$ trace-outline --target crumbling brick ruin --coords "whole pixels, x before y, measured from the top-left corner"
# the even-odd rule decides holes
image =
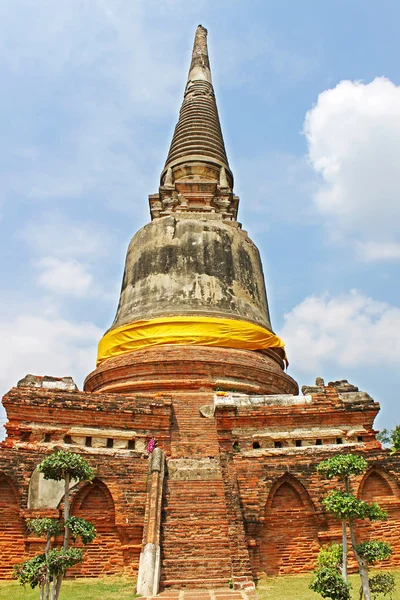
[[[100,342],[97,368],[87,376],[82,393],[70,378],[25,376],[2,400],[8,414],[7,437],[0,448],[0,578],[11,578],[13,564],[38,551],[41,542],[26,531],[25,519],[36,516],[58,516],[63,499],[59,484],[43,480],[35,468],[45,455],[59,447],[81,453],[96,470],[95,484],[79,484],[73,489],[72,514],[83,515],[95,523],[99,536],[89,547],[84,563],[71,574],[93,577],[122,572],[138,577],[138,589],[143,595],[157,593],[159,582],[165,587],[220,585],[232,580],[236,588],[251,588],[261,572],[278,575],[312,570],[320,545],[341,538],[340,525],[325,513],[320,500],[332,484],[316,474],[316,464],[335,453],[355,452],[364,456],[371,467],[357,482],[359,497],[377,501],[389,512],[389,521],[362,528],[378,529],[395,548],[391,564],[400,565],[400,516],[399,457],[381,448],[372,425],[380,407],[370,396],[344,381],[325,384],[321,378],[299,395],[297,383],[285,373],[285,354],[282,342],[272,331],[259,251],[237,221],[238,202],[221,132],[210,72],[205,29],[199,26],[181,112],[160,182],[159,193],[150,196],[151,221],[135,235],[129,247],[116,320]],[[158,447],[150,456],[145,448],[150,435],[158,438]]]

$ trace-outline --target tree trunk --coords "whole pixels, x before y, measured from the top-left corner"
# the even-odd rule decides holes
[[[67,523],[67,521],[70,515],[70,502],[69,495],[70,479],[70,475],[67,471],[64,475],[65,488],[64,497],[64,537],[63,550],[67,550],[69,545],[70,533],[70,529]],[[62,582],[63,578],[63,573],[60,573],[57,578],[57,580],[54,591],[54,582],[53,585],[53,592],[54,600],[58,600],[59,595]]]
[[[56,576],[53,576],[52,587],[52,591],[51,600],[56,600],[56,594],[57,584],[57,580]]]
[[[346,520],[342,520],[342,574],[343,578],[346,582],[348,581],[347,570],[347,558],[348,554],[347,533],[347,525]]]
[[[44,600],[49,600],[50,590],[50,583],[48,570],[46,570],[46,573],[44,585]],[[45,552],[46,559],[47,561],[48,552],[50,551],[51,547],[51,535],[48,535],[46,543]]]
[[[70,487],[70,474],[66,472],[64,478],[65,480],[64,506],[64,529],[65,527],[63,549],[67,551],[70,537],[70,527],[66,524],[70,514],[69,485]]]
[[[364,594],[365,600],[371,600],[367,564],[357,552],[357,546],[355,536],[353,519],[349,519],[349,523],[350,531],[352,546],[358,564],[360,577],[361,579],[362,589]]]
[[[59,595],[62,582],[63,578],[63,574],[61,573],[60,573],[57,578],[56,582],[53,581],[53,596],[54,600],[58,600]]]
[[[347,583],[348,579],[347,569],[348,565],[348,553],[347,530],[347,521],[345,518],[342,522],[342,574],[343,578]],[[346,493],[350,493],[350,481],[348,475],[345,478],[345,485]]]

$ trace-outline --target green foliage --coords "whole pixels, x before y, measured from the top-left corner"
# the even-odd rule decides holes
[[[81,518],[75,516],[71,516],[66,522],[70,529],[71,535],[72,540],[75,541],[79,536],[85,545],[92,542],[96,536],[96,530],[94,526],[91,522]]]
[[[45,578],[47,570],[45,553],[35,556],[32,558],[14,566],[14,575],[19,581],[21,585],[29,585],[33,590],[36,586],[40,585]]]
[[[49,455],[38,465],[37,470],[43,473],[44,478],[59,481],[64,480],[65,484],[64,526],[57,520],[48,518],[27,520],[27,526],[30,531],[39,536],[47,536],[45,553],[37,556],[16,566],[14,570],[15,575],[23,585],[28,584],[33,588],[40,585],[40,598],[48,600],[50,593],[53,600],[58,600],[63,577],[67,569],[83,561],[83,550],[76,548],[68,548],[70,540],[75,541],[79,536],[84,544],[90,543],[96,536],[96,531],[94,525],[82,518],[69,516],[69,495],[70,481],[93,481],[95,474],[94,470],[81,455],[61,450]],[[51,548],[51,539],[59,534],[64,530],[64,540],[62,548]]]
[[[382,444],[388,445],[392,444],[392,454],[400,450],[400,425],[397,425],[394,430],[384,429],[377,434],[376,437]]]
[[[324,598],[328,598],[332,600],[350,600],[350,584],[346,583],[338,569],[329,567],[322,567],[316,571],[314,579],[310,585],[310,589],[319,594]]]
[[[377,561],[381,561],[387,559],[391,556],[392,552],[392,547],[387,542],[375,540],[371,540],[369,541],[363,542],[357,545],[357,551],[362,558],[367,561],[368,565],[374,565]]]
[[[375,600],[381,595],[385,596],[389,596],[389,600],[393,598],[392,594],[396,588],[396,584],[394,575],[390,573],[380,573],[375,575],[369,579],[370,589],[372,596],[373,600]]]
[[[32,589],[41,584],[45,580],[47,572],[50,577],[56,576],[62,573],[64,574],[67,569],[82,561],[83,557],[83,550],[75,548],[71,548],[67,550],[59,549],[53,549],[48,552],[47,556],[43,553],[19,564],[14,566],[14,574],[22,585],[29,585]]]
[[[387,514],[377,503],[373,503],[369,504],[362,500],[357,499],[354,495],[338,490],[332,490],[323,500],[322,502],[328,512],[337,518],[344,520],[350,518],[364,519],[367,518],[372,521],[386,518]]]
[[[29,531],[40,537],[41,536],[48,536],[52,537],[58,535],[62,532],[62,527],[60,523],[57,519],[45,518],[40,519],[31,519],[27,520],[26,524]]]
[[[366,471],[368,464],[363,457],[357,455],[347,454],[341,454],[320,462],[316,470],[322,475],[330,479],[336,477],[343,480],[352,475],[358,475]]]
[[[319,568],[327,567],[330,568],[339,568],[342,564],[342,545],[333,543],[324,545],[320,550],[317,559],[317,563]]]
[[[341,573],[340,568],[342,561],[342,546],[339,544],[327,544],[320,549],[317,560],[317,567],[314,578],[309,587],[314,591],[320,594],[324,598],[329,598],[333,600],[350,600],[350,585],[345,582]]]
[[[60,450],[46,457],[37,467],[38,471],[42,472],[45,479],[52,479],[58,481],[64,480],[66,474],[68,473],[72,479],[79,481],[87,481],[91,482],[94,479],[95,475],[94,469],[90,466],[84,458],[77,454],[62,450]]]
[[[400,425],[399,425],[393,430],[392,435],[392,441],[393,445],[392,452],[393,453],[400,450]]]
[[[387,517],[387,511],[386,511],[379,506],[380,505],[375,502],[373,502],[369,505],[369,509],[367,513],[366,518],[367,518],[371,521],[385,520]]]
[[[78,548],[70,548],[66,550],[62,549],[51,549],[47,556],[47,564],[50,576],[52,577],[61,574],[65,574],[67,569],[77,564],[83,560],[83,550]]]
[[[375,438],[383,444],[391,444],[392,438],[392,431],[385,428],[384,429],[377,433]]]
[[[363,457],[354,455],[337,455],[329,459],[321,462],[317,467],[317,471],[322,475],[330,479],[336,477],[344,483],[345,491],[336,489],[331,491],[322,501],[325,509],[335,517],[342,521],[342,539],[345,544],[347,533],[347,527],[349,527],[353,550],[357,559],[361,581],[361,596],[370,598],[370,586],[368,578],[368,565],[389,557],[392,551],[388,543],[373,540],[356,544],[355,540],[354,519],[367,519],[374,521],[387,518],[387,513],[375,502],[370,503],[359,499],[351,492],[350,485],[351,476],[359,475],[367,470],[368,465]],[[346,590],[340,585],[340,579],[346,584],[339,571],[339,562],[334,569],[335,553],[338,558],[338,551],[331,550],[331,556],[321,557],[315,579],[310,587],[324,597],[342,599],[341,593],[346,594]],[[382,590],[386,582],[389,587],[389,581],[377,579],[375,590],[381,589],[378,584],[382,580]],[[344,576],[347,580],[347,564],[342,567]],[[400,430],[399,432],[399,447],[400,445]],[[346,556],[342,559],[347,561]]]

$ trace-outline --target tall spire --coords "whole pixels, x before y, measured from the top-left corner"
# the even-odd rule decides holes
[[[129,245],[120,297],[115,320],[99,344],[99,370],[86,381],[91,390],[103,385],[103,375],[107,370],[105,389],[130,391],[141,385],[154,367],[158,371],[151,386],[161,390],[179,380],[180,367],[175,365],[187,356],[195,356],[193,368],[203,372],[199,348],[215,348],[217,352],[208,358],[212,380],[220,376],[217,366],[223,362],[230,351],[246,350],[249,363],[238,358],[240,375],[232,374],[232,385],[251,390],[265,390],[269,393],[283,393],[287,390],[298,390],[282,374],[283,343],[272,331],[261,261],[258,250],[237,220],[239,198],[233,194],[233,179],[226,156],[211,79],[206,39],[207,31],[199,25],[196,35],[185,95],[166,164],[162,173],[158,193],[148,196],[152,221],[137,232]],[[171,358],[175,345],[185,346],[179,359]],[[164,346],[158,360],[152,350]],[[117,362],[123,356],[128,358],[126,363]],[[230,366],[223,375],[229,378]],[[228,354],[218,354],[223,347]],[[263,380],[265,369],[270,374]],[[194,370],[193,380],[198,380]]]
[[[188,78],[188,82],[191,81],[202,80],[207,81],[212,84],[211,74],[208,54],[207,41],[207,30],[201,25],[199,25],[196,30],[191,63]]]
[[[200,24],[196,31],[190,68],[182,106],[165,166],[161,176],[161,184],[165,183],[168,171],[184,164],[190,166],[185,172],[203,180],[219,179],[219,172],[222,167],[226,170],[229,187],[233,187],[233,177],[230,170],[223,139],[215,98],[211,77],[207,45],[207,30]],[[203,169],[207,165],[212,169]],[[178,176],[182,173],[179,168]]]

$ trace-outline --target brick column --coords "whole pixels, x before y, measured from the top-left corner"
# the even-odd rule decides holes
[[[164,452],[159,448],[155,448],[151,455],[149,467],[149,478],[145,512],[145,521],[142,546],[142,551],[140,556],[137,586],[137,592],[144,596],[149,596],[156,595],[159,590],[160,570],[161,566],[160,561],[160,533],[162,496],[165,466],[165,459]]]

